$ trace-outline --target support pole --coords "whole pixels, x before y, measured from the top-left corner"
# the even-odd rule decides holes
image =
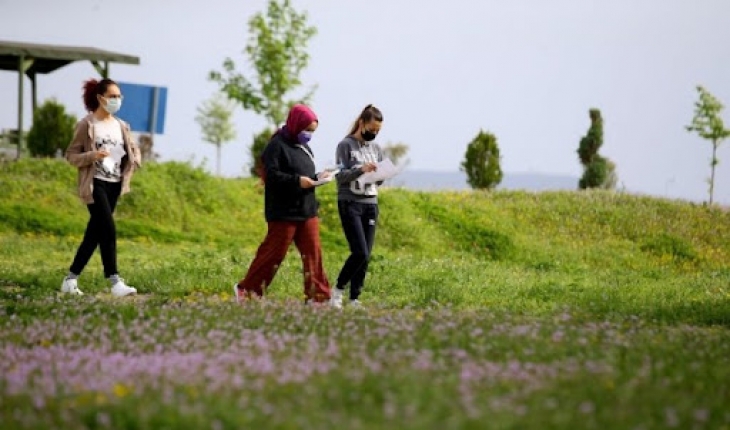
[[[153,136],[156,132],[158,119],[159,99],[160,87],[154,87],[153,92],[150,120],[149,132]]]
[[[33,59],[26,59],[25,55],[21,54],[18,59],[18,113],[17,136],[17,150],[16,159],[20,159],[24,147],[23,124],[23,114],[24,78],[25,72],[33,65]]]
[[[99,74],[101,75],[102,79],[104,79],[108,78],[109,72],[109,62],[107,61],[104,62],[102,66],[99,62],[95,60],[91,61],[91,62],[94,67]]]
[[[29,77],[31,81],[32,101],[32,108],[33,118],[34,116],[38,106],[37,91],[37,74],[33,73],[29,73]]]
[[[20,159],[22,151],[23,145],[23,103],[24,81],[24,69],[25,57],[22,53],[18,60],[18,109],[17,138],[16,142],[17,146],[17,150],[16,159]]]

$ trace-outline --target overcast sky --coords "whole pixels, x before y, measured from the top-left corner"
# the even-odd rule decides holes
[[[457,171],[468,142],[482,129],[495,133],[501,146],[504,172],[542,172],[579,176],[582,172],[574,150],[589,127],[588,108],[601,108],[605,121],[605,141],[602,152],[617,164],[620,183],[630,191],[698,200],[706,199],[711,145],[683,129],[692,120],[697,84],[701,84],[730,106],[730,0],[532,0],[372,1],[292,0],[297,8],[306,10],[318,33],[310,44],[311,63],[302,80],[319,86],[312,104],[322,123],[312,142],[317,159],[323,164],[333,159],[335,147],[363,106],[372,102],[384,112],[385,120],[379,143],[404,142],[410,146],[411,170]],[[164,86],[169,90],[165,135],[156,137],[156,149],[166,159],[202,161],[207,158],[212,169],[215,165],[215,147],[201,141],[195,108],[217,90],[206,76],[229,55],[245,67],[242,51],[247,39],[247,21],[254,12],[265,9],[265,0],[164,1],[160,0],[0,0],[0,40],[88,46],[140,56],[140,66],[111,65],[111,77],[119,81]],[[39,100],[55,97],[79,117],[84,114],[79,92],[82,80],[96,75],[90,63],[76,63],[38,79]],[[263,118],[239,110],[235,117],[239,139],[224,148],[223,172],[230,177],[244,174],[251,136],[265,125]],[[17,74],[3,71],[0,76],[0,128],[16,128]],[[730,204],[730,141],[720,147],[715,199]],[[723,116],[730,127],[729,108]]]

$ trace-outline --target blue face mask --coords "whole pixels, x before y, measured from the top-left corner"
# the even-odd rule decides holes
[[[113,115],[118,112],[121,107],[122,101],[120,98],[106,98],[102,97],[107,102],[104,104],[102,104],[102,106],[108,113]]]
[[[306,144],[311,140],[312,136],[313,133],[305,130],[305,131],[300,132],[297,137],[300,144]]]

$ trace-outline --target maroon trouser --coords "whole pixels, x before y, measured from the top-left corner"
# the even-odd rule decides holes
[[[294,242],[301,255],[303,268],[304,282],[304,294],[307,299],[311,299],[316,302],[323,302],[330,299],[330,285],[323,267],[321,247],[319,232],[319,221],[317,217],[313,217],[301,222],[279,221],[268,222],[268,231],[266,237],[259,247],[256,255],[250,266],[245,278],[238,283],[238,288],[254,296],[263,296],[266,289],[272,281],[279,267],[286,255],[290,244]]]

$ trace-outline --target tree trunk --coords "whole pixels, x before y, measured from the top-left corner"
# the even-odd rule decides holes
[[[716,154],[718,145],[718,142],[714,139],[712,143],[713,145],[713,151],[711,165],[711,175],[709,187],[709,205],[712,206],[713,202],[714,189],[715,169],[717,162]]]
[[[216,146],[217,150],[217,176],[221,177],[220,176],[221,174],[220,170],[221,156],[221,144],[217,144]]]

